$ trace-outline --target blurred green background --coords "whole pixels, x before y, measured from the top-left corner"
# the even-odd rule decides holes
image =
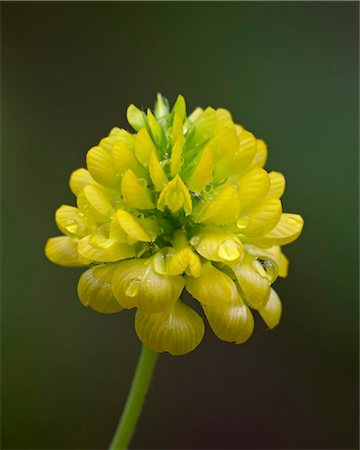
[[[158,90],[173,101],[179,92],[188,98],[188,111],[199,105],[229,108],[235,119],[268,143],[270,153],[266,168],[284,172],[288,180],[283,209],[303,214],[306,226],[302,238],[284,250],[291,261],[289,277],[275,284],[285,306],[280,327],[266,334],[259,320],[254,335],[246,345],[238,346],[218,341],[208,328],[203,343],[187,357],[161,356],[132,447],[148,449],[233,448],[358,449],[358,306],[358,193],[357,189],[358,99],[358,2],[203,3],[102,3],[2,2],[2,249],[2,449],[106,449],[122,409],[140,348],[133,326],[133,311],[106,317],[83,307],[77,299],[76,284],[81,270],[64,269],[48,263],[42,251],[47,237],[58,234],[52,217],[59,204],[75,202],[66,182],[72,170],[85,164],[85,152],[115,125],[126,127],[125,110],[130,102],[142,107],[152,106]]]

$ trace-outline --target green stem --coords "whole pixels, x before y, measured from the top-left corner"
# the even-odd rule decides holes
[[[132,437],[141,412],[144,400],[148,390],[158,355],[158,353],[152,351],[143,346],[126,403],[124,410],[116,430],[112,441],[109,450],[126,450]]]

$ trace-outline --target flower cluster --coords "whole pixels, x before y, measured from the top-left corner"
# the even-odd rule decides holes
[[[224,341],[243,343],[252,335],[254,324],[251,309],[257,310],[270,329],[277,325],[281,314],[281,304],[278,296],[271,286],[278,276],[286,277],[289,263],[279,247],[295,240],[301,233],[303,221],[300,215],[283,213],[280,198],[284,192],[285,182],[282,173],[266,171],[263,167],[267,157],[267,149],[264,142],[233,121],[226,109],[198,108],[187,117],[185,99],[180,95],[171,110],[166,99],[159,95],[153,111],[142,112],[132,104],[127,111],[127,118],[135,133],[116,128],[86,154],[87,169],[81,168],[73,172],[70,178],[70,187],[77,199],[77,207],[62,205],[55,213],[56,224],[64,236],[50,238],[46,245],[46,255],[54,263],[68,267],[89,266],[79,279],[78,294],[83,304],[103,313],[113,313],[136,307],[135,329],[143,344],[154,351],[180,355],[192,351],[200,342],[204,334],[204,322],[199,314],[180,299],[184,288],[199,302],[214,333]]]

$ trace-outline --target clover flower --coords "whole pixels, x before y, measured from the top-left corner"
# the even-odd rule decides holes
[[[159,95],[153,111],[142,112],[132,104],[127,111],[127,118],[135,133],[116,128],[86,154],[87,169],[81,168],[72,173],[69,186],[76,197],[77,207],[64,205],[56,211],[55,221],[63,236],[50,238],[46,245],[46,255],[54,263],[68,267],[86,266],[90,267],[81,275],[78,286],[78,295],[83,304],[103,313],[113,313],[136,307],[135,328],[141,341],[151,350],[179,355],[192,351],[204,337],[203,317],[179,298],[185,288],[200,303],[210,326],[219,339],[242,344],[251,336],[254,326],[252,310],[257,310],[269,328],[277,326],[281,315],[281,301],[271,286],[278,277],[287,277],[288,262],[280,247],[295,240],[301,233],[303,221],[300,215],[283,213],[280,199],[285,189],[285,177],[279,172],[268,172],[263,168],[267,157],[266,145],[243,127],[233,122],[231,115],[226,109],[198,108],[187,117],[184,97],[179,96],[171,110],[166,99]]]

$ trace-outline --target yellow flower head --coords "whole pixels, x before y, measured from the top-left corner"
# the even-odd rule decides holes
[[[280,247],[295,240],[301,233],[303,221],[300,215],[283,213],[280,198],[284,191],[286,181],[280,172],[268,172],[263,168],[267,155],[266,144],[234,121],[226,109],[198,108],[187,117],[184,97],[179,96],[171,110],[166,99],[159,95],[153,111],[142,112],[132,104],[127,111],[127,118],[135,133],[116,128],[86,154],[87,169],[81,168],[73,172],[70,178],[70,187],[76,198],[76,206],[63,205],[55,213],[56,224],[64,235],[47,240],[45,253],[52,262],[68,267],[89,266],[79,279],[78,294],[83,304],[103,313],[112,313],[136,307],[135,329],[142,342],[151,350],[179,355],[192,351],[203,339],[204,325],[202,317],[179,298],[184,288],[199,302],[214,333],[222,340],[243,344],[251,335],[255,324],[249,307],[258,311],[269,328],[277,326],[281,313],[281,302],[271,286],[278,276],[287,277],[288,262]]]

